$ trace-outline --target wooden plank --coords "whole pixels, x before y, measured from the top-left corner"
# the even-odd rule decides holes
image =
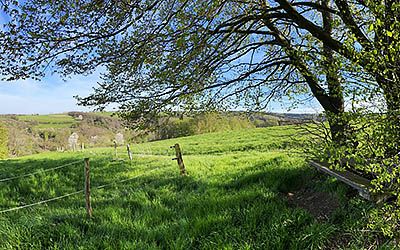
[[[310,161],[310,165],[314,167],[318,170],[322,172],[326,173],[334,177],[352,187],[358,190],[359,195],[364,198],[371,201],[378,203],[384,202],[393,197],[393,194],[388,190],[380,193],[374,194],[370,192],[373,187],[370,180],[349,171],[338,171],[330,169],[323,165],[314,161]]]
[[[324,166],[319,163],[312,161],[310,161],[310,165],[314,167],[318,170],[322,172],[326,173],[334,177],[352,187],[358,191],[361,197],[362,197],[368,200],[373,200],[373,198],[369,190],[372,186],[369,180],[365,178],[348,171],[338,171],[330,169]]]

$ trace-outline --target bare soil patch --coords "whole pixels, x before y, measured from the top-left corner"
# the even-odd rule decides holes
[[[304,209],[311,213],[316,219],[321,220],[327,220],[334,211],[339,208],[340,204],[338,198],[328,193],[324,192],[316,191],[310,188],[304,188],[297,191],[287,193],[286,195],[289,203],[293,205]]]

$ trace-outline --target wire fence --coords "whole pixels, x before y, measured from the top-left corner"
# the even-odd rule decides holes
[[[47,203],[53,201],[63,199],[67,197],[72,196],[81,193],[85,192],[83,191],[85,190],[82,190],[78,191],[60,196],[52,198],[45,200],[44,200],[38,202],[25,205],[12,208],[7,209],[0,211],[0,214],[4,213],[18,210],[35,206]]]
[[[137,148],[135,144],[132,144],[130,148],[131,152],[137,157],[149,157],[147,156],[162,157],[171,156],[175,153],[168,148],[164,149],[157,148],[155,149],[152,147],[148,145],[141,145],[140,149]],[[127,152],[127,148],[124,146],[119,146],[115,148],[114,155],[114,156],[128,158],[129,154],[129,152]]]
[[[36,171],[32,173],[25,174],[11,177],[3,178],[5,179],[0,179],[0,183],[3,182],[7,182],[13,180],[22,178],[32,176],[45,172],[53,171],[56,170],[68,167],[75,165],[78,163],[80,163],[84,161],[82,160],[78,160],[80,161],[75,161],[67,164],[55,167],[47,169]]]
[[[90,209],[89,217],[91,216],[90,199],[90,172],[89,157],[84,159],[75,161],[55,167],[37,171],[30,173],[14,176],[4,178],[0,179],[0,183],[2,183],[43,173],[57,170],[68,167],[73,166],[79,163],[85,163],[85,185],[84,189],[73,192],[59,196],[43,200],[29,204],[19,206],[2,210],[0,210],[0,214],[2,214],[27,208],[33,207],[45,204],[53,201],[62,200],[68,197],[80,194],[85,194],[86,201],[86,205],[87,209]],[[97,190],[106,188],[123,183],[129,182],[141,177],[149,175],[151,173],[161,169],[161,167],[156,167],[151,169],[142,169],[143,173],[135,175],[135,176],[128,178],[113,181],[113,182],[93,187],[92,190]],[[157,149],[155,153],[150,147],[140,149],[139,151],[137,148],[134,152],[136,157],[159,157],[165,160],[165,156],[171,156],[171,148],[161,152]],[[121,147],[114,147],[114,155],[118,160],[118,156],[124,155],[132,161],[132,155],[130,150],[130,146],[128,144],[127,151],[122,152]],[[180,161],[182,158],[180,155]],[[126,159],[120,159],[124,161]],[[178,151],[177,156],[178,158]]]
[[[23,209],[41,205],[50,202],[64,199],[65,198],[79,194],[84,194],[86,189],[82,189],[74,192],[59,196],[24,205],[6,209],[0,210],[0,214],[2,214]],[[55,167],[37,171],[30,173],[0,179],[0,183],[22,178],[36,175],[40,173],[52,171],[68,167],[75,165],[79,163],[84,163],[88,158],[84,160],[79,160],[69,163]],[[131,181],[136,179],[147,175],[162,168],[156,167],[149,170],[147,169],[143,170],[144,172],[129,178],[114,181],[114,182],[102,185],[96,186],[91,189],[96,190],[107,188],[119,184]],[[162,156],[159,154],[150,154],[151,151],[150,148],[147,150],[143,150],[142,154],[136,154],[134,155],[144,157],[151,155],[158,156]],[[115,151],[118,155],[121,151],[117,150],[119,151]],[[162,155],[165,156],[167,155]]]
[[[78,191],[70,193],[60,196],[44,200],[29,204],[11,208],[3,210],[0,210],[0,214],[27,208],[44,204],[53,201],[59,200],[75,195],[84,193],[84,189]],[[127,179],[120,180],[110,183],[94,187],[93,189],[102,189],[113,186],[117,184],[128,182],[143,176],[147,175],[147,174],[155,171],[161,169],[159,168],[154,168],[146,172]]]

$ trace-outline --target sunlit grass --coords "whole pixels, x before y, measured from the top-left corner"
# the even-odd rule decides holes
[[[0,215],[0,247],[6,249],[18,248],[27,249],[314,249],[320,248],[329,243],[346,225],[351,226],[360,213],[345,207],[341,212],[343,217],[350,213],[354,218],[338,221],[319,222],[305,210],[288,204],[285,194],[311,184],[315,173],[305,162],[298,149],[299,145],[293,138],[303,138],[294,127],[270,128],[208,134],[142,144],[131,145],[134,158],[130,163],[124,147],[120,147],[116,158],[112,148],[92,149],[74,153],[47,153],[0,162],[0,179],[25,173],[47,169],[78,160],[82,161],[72,166],[52,172],[44,172],[37,175],[0,184],[0,210],[22,205],[83,189],[83,157],[90,157],[91,170],[93,219],[86,218],[83,194],[39,206]],[[179,169],[174,158],[174,150],[169,147],[175,143],[180,143],[189,177],[179,176]],[[329,182],[322,187],[336,193],[342,186]],[[99,186],[135,177],[131,181],[110,186],[103,189],[95,189]]]
[[[66,114],[55,114],[51,115],[21,115],[17,116],[19,120],[27,122],[36,122],[39,124],[34,127],[39,128],[68,128],[77,123],[77,121],[72,117]]]

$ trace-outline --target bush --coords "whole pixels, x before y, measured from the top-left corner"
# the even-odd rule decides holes
[[[151,140],[153,136],[155,140],[174,138],[193,135],[194,134],[193,127],[193,119],[189,117],[180,118],[176,118],[172,117],[174,118],[160,118],[159,123],[157,127],[154,135],[149,137],[150,141]]]
[[[243,116],[236,116],[227,114],[217,113],[207,113],[196,117],[194,121],[194,130],[195,134],[200,134],[213,132],[217,132],[233,130],[238,130],[248,128],[253,128],[256,126],[250,122],[248,118]]]
[[[313,158],[321,162],[326,162],[332,169],[345,169],[354,172],[363,176],[370,180],[372,185],[371,192],[376,195],[385,194],[390,194],[395,197],[394,201],[375,208],[370,215],[370,222],[369,227],[374,230],[378,230],[384,235],[390,237],[400,237],[399,229],[400,229],[400,149],[398,134],[400,127],[398,120],[400,116],[398,114],[376,113],[364,111],[350,114],[347,114],[351,127],[345,141],[339,145],[331,140],[331,135],[327,134],[324,138],[314,138],[312,146],[310,151]],[[325,123],[320,123],[321,128],[327,125]],[[322,128],[318,132],[313,134],[321,134]],[[330,130],[324,128],[325,132]]]
[[[4,126],[0,124],[0,159],[3,159],[8,157],[8,146],[7,148],[8,142],[8,134],[7,130]]]
[[[213,112],[215,113],[210,113],[198,114],[193,117],[181,117],[179,118],[175,117],[169,118],[165,117],[160,119],[154,133],[149,133],[147,138],[150,140],[157,140],[173,138],[198,134],[236,130],[250,128],[254,128],[255,126],[247,117],[240,115],[235,115]]]

